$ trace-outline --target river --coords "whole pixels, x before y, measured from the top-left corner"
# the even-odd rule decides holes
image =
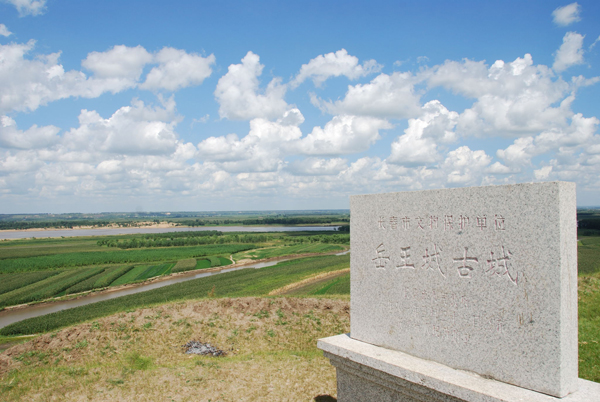
[[[194,231],[201,231],[214,230],[224,232],[275,232],[298,231],[331,231],[335,230],[340,226],[204,226],[202,227],[180,227],[158,228],[139,227],[83,229],[61,229],[39,230],[30,230],[0,231],[0,240],[9,239],[8,240],[30,238],[74,237],[91,236],[99,236],[129,234],[143,234]]]
[[[283,258],[272,261],[263,262],[229,268],[225,267],[217,271],[192,273],[170,277],[167,279],[117,290],[109,292],[92,293],[84,297],[77,299],[46,303],[10,310],[0,311],[0,328],[25,319],[44,315],[63,310],[128,295],[142,292],[190,280],[248,268],[258,269],[274,265],[280,262],[290,260],[295,258]],[[343,255],[349,253],[349,251],[345,251],[335,255]]]

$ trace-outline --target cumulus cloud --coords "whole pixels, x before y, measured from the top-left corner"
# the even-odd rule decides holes
[[[235,134],[217,137],[209,137],[198,144],[198,155],[202,160],[222,163],[222,168],[229,172],[254,171],[272,171],[278,169],[282,161],[281,159],[290,143],[301,138],[302,134],[298,126],[305,120],[298,109],[291,109],[275,122],[262,118],[251,119],[249,133],[241,139]]]
[[[391,129],[393,126],[385,120],[369,117],[346,115],[335,116],[323,128],[319,127],[314,127],[311,133],[294,145],[297,153],[309,155],[341,155],[361,152],[366,150],[380,138],[379,131],[385,129]]]
[[[355,86],[349,86],[344,99],[333,102],[323,101],[313,96],[312,102],[323,110],[333,114],[346,114],[377,117],[382,118],[404,118],[417,116],[420,112],[420,96],[415,92],[414,85],[416,81],[411,73],[403,73],[397,72],[390,75],[381,74],[367,84],[359,84]]]
[[[552,171],[552,166],[545,166],[539,169],[535,170],[534,171],[534,175],[537,181],[538,180],[546,180],[549,176]]]
[[[46,11],[46,0],[4,0],[5,3],[11,4],[15,6],[21,17],[29,15],[33,15],[34,16],[42,14]]]
[[[438,161],[441,157],[438,152],[438,144],[447,144],[455,141],[456,139],[454,128],[458,119],[458,113],[450,111],[442,105],[438,100],[427,102],[423,107],[423,112],[421,117],[414,119],[409,119],[407,129],[404,130],[404,134],[391,144],[391,155],[387,158],[387,162],[405,166],[416,166],[430,164]]]
[[[129,47],[122,45],[116,45],[110,50],[103,52],[91,52],[81,63],[83,67],[93,72],[95,76],[102,78],[120,78],[134,81],[138,80],[142,73],[144,66],[152,61],[152,55],[141,46]]]
[[[573,116],[570,125],[564,128],[556,127],[545,131],[536,136],[530,136],[516,139],[508,148],[497,150],[497,156],[501,159],[509,166],[527,166],[531,164],[531,160],[536,156],[553,152],[571,152],[576,149],[587,148],[599,143],[600,137],[595,133],[600,122],[596,117],[586,118],[579,113]]]
[[[307,79],[312,79],[314,85],[318,87],[330,77],[334,77],[345,76],[352,80],[374,73],[381,71],[382,67],[374,60],[369,60],[360,65],[357,57],[348,54],[344,48],[339,51],[320,55],[313,59],[307,64],[302,65],[299,72],[291,83],[291,87],[295,88]]]
[[[215,92],[215,96],[220,106],[219,111],[220,117],[235,120],[249,120],[255,118],[278,119],[289,108],[284,99],[287,87],[281,84],[281,78],[274,78],[268,85],[264,92],[259,89],[259,78],[264,67],[260,62],[259,56],[249,51],[242,60],[242,64],[234,64],[230,65],[226,74],[219,79]]]
[[[51,101],[75,95],[83,95],[77,88],[85,85],[86,78],[84,74],[76,71],[65,72],[62,66],[58,62],[60,52],[37,57],[31,60],[24,57],[35,47],[35,41],[32,40],[25,44],[16,44],[0,45],[0,59],[3,61],[0,66],[0,112],[5,112],[13,110],[21,111],[37,109],[40,105],[44,105]]]
[[[79,127],[71,130],[65,134],[64,139],[69,148],[76,150],[86,150],[92,152],[132,155],[140,154],[151,155],[168,154],[174,152],[178,144],[178,140],[174,129],[179,120],[176,114],[174,98],[163,101],[162,107],[148,107],[141,101],[134,101],[131,106],[122,107],[114,113],[110,118],[104,119],[95,111],[82,110],[79,116]]]
[[[248,172],[267,172],[278,171],[286,166],[285,158],[294,155],[304,155],[313,156],[320,155],[335,156],[365,151],[380,138],[379,130],[392,128],[391,124],[384,120],[357,116],[336,116],[323,127],[316,126],[309,134],[303,137],[299,125],[305,120],[299,110],[291,109],[285,113],[283,117],[273,122],[263,118],[251,119],[249,133],[241,139],[235,134],[207,138],[198,144],[198,157],[207,162],[215,163],[220,169],[231,173]],[[298,160],[289,166],[289,171],[304,175],[311,171],[330,172],[340,167],[343,162],[339,157],[326,160],[312,157],[307,160]]]
[[[566,26],[581,20],[579,15],[581,10],[581,6],[576,2],[570,4],[566,6],[556,8],[552,13],[554,23],[560,26]]]
[[[0,35],[6,37],[10,36],[12,34],[4,24],[0,24]]]
[[[311,157],[305,159],[293,161],[286,169],[295,175],[306,176],[313,176],[336,175],[338,174],[348,167],[346,159],[337,158],[326,159]]]
[[[574,32],[567,32],[563,38],[563,43],[557,51],[555,55],[555,60],[553,65],[553,69],[558,72],[561,72],[574,65],[584,64],[583,53],[584,53],[582,48],[584,36]]]
[[[82,62],[83,67],[93,73],[90,77],[78,70],[65,71],[63,66],[59,63],[60,52],[30,58],[26,57],[35,47],[35,41],[31,40],[25,44],[12,43],[7,45],[0,45],[0,104],[0,113],[11,111],[32,111],[53,101],[71,97],[95,98],[107,92],[115,93],[138,86],[144,67],[155,61],[155,57],[140,46],[130,47],[119,45],[104,52],[91,52]],[[157,54],[156,61],[160,65],[147,78],[144,88],[153,89],[164,88],[171,91],[186,86],[198,84],[211,73],[210,64],[214,63],[214,56],[205,59],[166,47]],[[180,68],[195,65],[197,70],[181,73]]]
[[[486,135],[523,136],[542,131],[555,126],[566,126],[568,118],[573,114],[570,107],[573,100],[572,87],[560,78],[556,78],[551,69],[543,65],[534,65],[531,55],[527,54],[522,58],[518,58],[509,64],[499,59],[489,67],[483,62],[464,60],[462,62],[448,61],[425,72],[429,87],[442,86],[467,97],[476,99],[472,107],[467,109],[460,115],[456,129],[458,133],[480,136]]]
[[[489,165],[491,161],[491,157],[482,150],[473,151],[467,146],[463,146],[449,153],[441,167],[447,172],[447,183],[453,185],[474,185],[479,183],[485,167]]]
[[[36,148],[42,148],[49,147],[58,143],[59,139],[57,135],[60,130],[58,127],[50,126],[39,127],[33,124],[27,131],[18,130],[16,122],[11,118],[3,115],[0,119],[0,147],[7,148],[29,149]]]
[[[194,85],[199,85],[208,77],[213,73],[211,67],[215,62],[215,56],[212,54],[206,58],[196,54],[189,54],[182,50],[165,47],[156,54],[155,61],[159,63],[159,66],[153,68],[148,74],[144,83],[139,87],[143,89],[165,89],[171,91],[175,91],[182,88]]]

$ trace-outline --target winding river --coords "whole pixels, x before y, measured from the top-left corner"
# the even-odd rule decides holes
[[[137,293],[159,288],[177,283],[224,273],[249,268],[258,269],[274,265],[280,262],[290,260],[296,258],[283,258],[266,262],[252,263],[248,265],[244,265],[205,272],[192,272],[174,276],[167,277],[166,279],[122,288],[112,291],[104,291],[96,293],[92,293],[88,295],[77,299],[45,303],[19,308],[0,311],[0,329],[12,323],[20,321],[29,318],[40,316],[67,309]],[[349,253],[349,250],[336,254],[337,255],[343,255]]]

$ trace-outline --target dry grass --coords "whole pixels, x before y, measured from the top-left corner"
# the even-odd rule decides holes
[[[334,400],[323,395],[336,396],[335,370],[316,348],[316,339],[349,331],[348,300],[287,298],[241,298],[236,299],[213,299],[169,304],[115,315],[38,337],[29,342],[11,347],[0,355],[0,401],[137,401],[145,400],[190,401],[314,401]],[[191,340],[200,340],[227,351],[228,356],[219,358],[185,355],[181,346]]]

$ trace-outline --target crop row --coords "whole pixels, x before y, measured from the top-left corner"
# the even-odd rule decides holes
[[[0,330],[0,335],[34,334],[48,331],[119,312],[160,303],[189,299],[203,298],[210,294],[221,297],[261,296],[267,294],[271,291],[315,274],[347,268],[349,264],[349,255],[342,256],[327,256],[307,258],[284,262],[274,266],[260,269],[245,269],[187,281],[144,292],[108,300],[29,319],[8,325]]]
[[[162,247],[176,247],[215,244],[250,243],[263,243],[272,240],[272,237],[265,234],[243,234],[223,235],[219,232],[214,231],[219,234],[200,236],[195,236],[185,237],[181,236],[149,238],[137,238],[137,237],[126,239],[111,239],[101,240],[96,243],[100,246],[105,245],[109,247],[115,247],[123,249],[139,248]]]
[[[135,281],[139,281],[162,275],[169,273],[174,264],[172,263],[164,263],[166,264],[154,265],[148,267],[135,278]]]
[[[119,267],[111,267],[107,268],[95,275],[83,281],[76,284],[65,291],[66,294],[73,294],[109,286],[113,282],[120,277],[133,268],[133,266],[123,266]]]
[[[289,246],[280,246],[257,249],[247,253],[243,253],[236,255],[236,259],[246,258],[259,259],[278,257],[297,254],[320,253],[324,253],[336,251],[342,251],[346,248],[336,244],[332,244],[310,243],[306,244],[302,243]]]
[[[59,294],[72,286],[93,276],[103,271],[103,267],[91,268],[66,271],[24,287],[0,295],[0,307],[43,300]]]
[[[0,275],[0,295],[32,284],[40,281],[57,274],[61,272],[57,271],[41,271],[39,272],[17,273]]]
[[[197,264],[197,260],[192,258],[193,259],[187,259],[179,260],[176,264],[172,269],[172,273],[182,272],[191,270],[196,269]]]
[[[124,264],[167,261],[221,254],[228,255],[242,251],[257,248],[252,244],[233,244],[221,245],[217,244],[198,247],[183,247],[159,249],[127,250],[116,250],[93,252],[85,252],[23,258],[0,260],[0,274],[16,272],[38,271],[52,269],[93,265]]]

